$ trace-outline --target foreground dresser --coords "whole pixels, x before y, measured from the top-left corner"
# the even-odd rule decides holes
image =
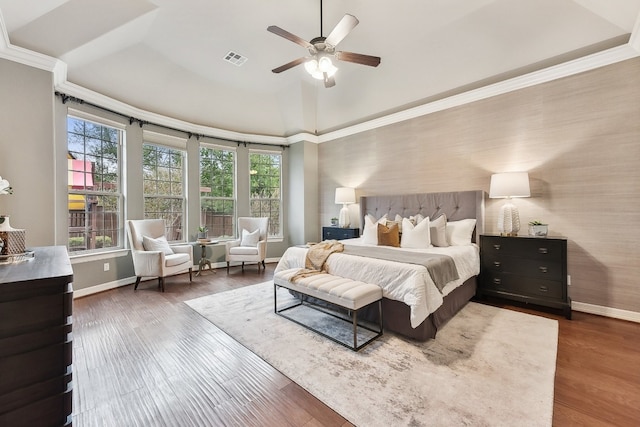
[[[72,324],[73,272],[65,246],[34,248],[34,259],[12,264],[0,264],[0,426],[70,426],[72,409],[72,345],[71,336]]]

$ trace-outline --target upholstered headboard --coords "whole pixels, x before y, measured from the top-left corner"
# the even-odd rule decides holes
[[[484,230],[484,207],[485,191],[461,191],[457,192],[425,193],[398,195],[374,196],[364,196],[360,198],[360,206],[362,217],[371,214],[377,219],[388,213],[388,219],[393,219],[397,213],[403,217],[407,217],[418,214],[434,219],[444,213],[449,221],[454,221],[464,219],[473,218],[477,219],[474,241],[479,241],[478,237]]]

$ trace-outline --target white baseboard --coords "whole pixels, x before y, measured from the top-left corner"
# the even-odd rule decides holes
[[[115,281],[93,286],[76,290],[74,290],[73,295],[74,299],[102,292],[120,287],[129,285],[135,283],[135,275],[133,277],[122,279]]]
[[[115,281],[93,286],[76,290],[74,290],[73,297],[74,299],[102,292],[135,283],[136,277],[132,275],[132,277],[122,279]],[[217,269],[226,268],[226,262],[219,262],[215,263],[212,263],[212,268]],[[276,263],[280,260],[279,256],[278,258],[266,258],[264,263]],[[197,267],[194,271],[197,271]]]
[[[640,323],[640,312],[631,311],[596,305],[572,301],[572,308],[573,310],[587,313],[629,321]]]

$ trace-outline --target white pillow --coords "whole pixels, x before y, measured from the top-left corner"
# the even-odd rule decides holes
[[[415,227],[410,220],[406,218],[403,219],[403,232],[401,238],[401,247],[405,248],[424,249],[431,247],[429,229],[429,218],[427,217],[418,224]]]
[[[441,214],[437,219],[430,221],[430,238],[432,245],[439,247],[445,247],[449,246],[446,232],[447,220],[445,214]]]
[[[446,231],[447,239],[450,245],[470,245],[472,242],[472,236],[476,223],[476,219],[465,219],[463,220],[447,222]]]
[[[243,228],[242,232],[242,236],[240,246],[251,247],[256,247],[259,241],[260,235],[260,230],[256,229],[255,231],[251,232]]]
[[[386,214],[377,220],[372,215],[368,214],[364,217],[363,239],[363,243],[371,245],[378,245],[378,223],[385,225],[387,220],[387,214]]]
[[[160,251],[165,253],[165,255],[170,255],[174,254],[173,250],[172,250],[167,241],[165,235],[158,238],[153,238],[143,235],[143,246],[146,251]]]

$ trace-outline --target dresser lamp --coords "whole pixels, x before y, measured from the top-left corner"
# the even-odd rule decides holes
[[[343,228],[349,227],[350,224],[349,213],[347,205],[352,204],[356,202],[355,195],[355,188],[342,187],[336,188],[335,197],[335,203],[344,205],[340,211],[339,220],[339,226]]]
[[[529,177],[527,172],[510,172],[494,174],[491,177],[489,198],[505,198],[506,200],[499,212],[497,226],[499,233],[504,236],[516,236],[520,228],[520,223],[519,214],[517,206],[512,203],[511,199],[518,197],[530,197]]]

